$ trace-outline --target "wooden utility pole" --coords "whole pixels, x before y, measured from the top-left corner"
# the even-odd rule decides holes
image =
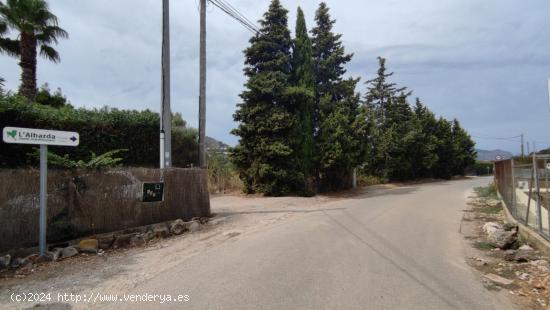
[[[206,6],[207,0],[200,0],[200,69],[199,104],[199,164],[201,168],[206,168],[207,164],[206,163],[205,134],[206,112]]]
[[[169,0],[163,0],[163,4],[162,49],[162,53],[161,92],[160,133],[160,168],[167,168],[171,167],[172,160],[171,151],[171,121],[170,86],[170,42],[169,19]]]

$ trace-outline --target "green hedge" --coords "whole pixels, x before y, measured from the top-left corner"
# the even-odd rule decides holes
[[[116,149],[129,149],[124,154],[123,164],[129,166],[136,166],[153,167],[158,166],[159,156],[159,115],[151,111],[120,110],[106,107],[101,109],[75,109],[70,106],[56,108],[28,102],[23,98],[16,96],[0,97],[0,127],[8,126],[73,131],[80,133],[80,145],[76,147],[50,147],[51,151],[61,155],[68,154],[70,158],[76,160],[89,158],[91,151],[100,154]],[[175,166],[185,167],[196,163],[197,135],[194,129],[180,127],[173,130],[173,161]],[[32,152],[33,146],[26,145],[8,144],[2,142],[0,153],[0,167],[17,167],[37,164],[35,160],[26,155]]]
[[[493,162],[477,161],[474,166],[473,169],[473,173],[478,176],[482,176],[491,175],[494,173],[493,168]]]

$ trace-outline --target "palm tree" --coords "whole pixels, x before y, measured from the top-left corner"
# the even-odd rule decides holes
[[[36,79],[37,55],[37,49],[40,48],[39,52],[41,56],[55,63],[60,61],[59,53],[52,47],[52,44],[58,44],[58,38],[68,38],[67,32],[58,26],[58,21],[56,16],[49,11],[48,4],[43,0],[7,0],[5,4],[0,1],[0,52],[19,58],[22,71],[21,78],[20,94],[25,97],[30,101],[34,100],[37,92]],[[17,39],[13,39],[2,37],[11,29],[19,32]]]

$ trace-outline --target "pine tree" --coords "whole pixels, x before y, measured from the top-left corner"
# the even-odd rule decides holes
[[[369,155],[367,159],[368,173],[381,177],[385,179],[394,178],[397,173],[401,179],[402,172],[399,172],[395,169],[401,170],[396,163],[403,159],[398,153],[403,153],[389,146],[404,147],[400,141],[388,141],[388,139],[402,139],[408,131],[403,128],[409,127],[412,116],[412,113],[405,99],[412,93],[407,91],[407,87],[397,87],[395,83],[388,82],[388,78],[394,74],[393,72],[387,73],[385,58],[378,57],[379,67],[376,78],[366,81],[367,90],[364,100],[365,107],[369,110],[374,124],[372,135],[370,136],[372,147]],[[401,167],[407,167],[409,162],[405,162]],[[389,163],[394,160],[396,164]],[[410,141],[412,137],[407,137]]]
[[[287,10],[282,7],[279,0],[273,0],[260,22],[261,26],[260,32],[250,39],[250,45],[245,51],[246,59],[244,73],[248,79],[245,85],[246,89],[240,95],[243,101],[239,105],[234,117],[235,121],[239,122],[239,126],[231,132],[240,137],[239,144],[232,152],[232,158],[245,185],[245,189],[248,193],[259,192],[269,195],[282,195],[294,192],[304,183],[303,175],[296,161],[296,156],[294,148],[297,143],[295,135],[298,118],[292,101],[288,99],[288,91],[292,80],[291,51],[292,43],[287,22]]]
[[[329,10],[325,3],[321,3],[315,15],[316,26],[312,29],[313,57],[314,61],[316,110],[315,117],[315,160],[319,185],[322,191],[330,191],[351,186],[351,176],[353,169],[362,163],[365,148],[363,143],[368,129],[364,113],[359,107],[360,97],[355,91],[359,79],[347,78],[343,77],[346,72],[345,66],[352,58],[353,54],[346,54],[341,39],[341,35],[332,32],[332,28],[335,22],[329,15]]]
[[[312,44],[309,37],[304,16],[302,9],[298,7],[297,13],[296,30],[296,37],[294,41],[292,59],[293,81],[294,87],[289,91],[293,92],[291,97],[298,112],[299,120],[299,126],[296,127],[299,138],[297,148],[298,159],[306,182],[305,187],[307,194],[314,192],[313,183],[311,177],[313,173],[313,156],[314,150],[313,135],[314,131],[313,124],[315,100],[314,90],[315,76],[313,68],[312,48]]]
[[[377,120],[377,125],[382,126],[385,121],[387,108],[394,97],[398,97],[403,92],[407,97],[412,93],[407,91],[407,87],[402,87],[398,88],[396,84],[388,81],[388,78],[394,75],[394,72],[386,73],[386,59],[378,56],[379,67],[376,78],[366,81],[367,88],[367,92],[365,96],[365,103],[374,113]]]

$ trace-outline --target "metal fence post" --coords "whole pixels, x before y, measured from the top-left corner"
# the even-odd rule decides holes
[[[535,184],[534,185],[535,190],[534,195],[536,203],[535,206],[536,206],[537,222],[538,229],[542,234],[542,216],[540,198],[541,200],[539,181],[539,175],[537,166],[536,151],[533,154],[533,162],[534,180]]]
[[[545,157],[544,162],[544,166],[543,166],[545,173],[545,186],[544,184],[546,191],[546,203],[547,217],[548,233],[548,237],[550,237],[550,201],[548,201],[550,197],[549,193],[548,174],[549,167],[548,166],[548,161]]]
[[[40,147],[40,195],[39,193],[40,200],[39,223],[39,252],[40,258],[44,256],[47,250],[47,243],[46,239],[47,227],[47,152],[47,145],[41,144]]]
[[[511,192],[511,206],[513,210],[513,214],[515,215],[515,218],[518,218],[517,206],[515,188],[515,171],[514,173],[515,167],[514,160],[513,158],[509,161],[511,161]]]

